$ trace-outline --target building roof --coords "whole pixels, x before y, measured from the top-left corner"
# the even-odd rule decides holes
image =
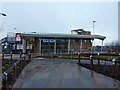
[[[85,30],[81,29],[77,29],[75,30],[70,30],[72,31],[81,32],[85,32]]]
[[[37,33],[33,32],[35,33],[20,33],[21,35],[21,37],[38,37],[51,38],[76,38],[89,39],[98,39],[103,40],[107,37],[99,35],[81,35],[71,34],[67,34],[53,33]]]

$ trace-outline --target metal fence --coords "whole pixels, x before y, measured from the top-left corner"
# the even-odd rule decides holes
[[[107,74],[111,74],[108,76],[119,78],[120,80],[120,75],[119,77],[120,73],[119,70],[120,72],[120,54],[115,54],[101,53],[82,53],[80,54],[79,52],[78,57],[78,65],[85,66],[83,63],[80,62],[85,59],[80,58],[81,54],[83,56],[85,56],[89,58],[88,60],[90,64],[88,64],[89,69],[94,70],[98,72],[106,73]],[[118,58],[110,58],[100,57],[101,55],[104,56],[118,56]],[[100,62],[103,61],[106,63],[104,65]],[[94,61],[97,61],[97,64],[94,64]],[[104,68],[102,72],[102,70],[101,66],[102,67]],[[110,63],[108,65],[108,62],[112,62]]]
[[[21,72],[24,68],[31,60],[31,54],[29,53],[30,54],[25,53],[21,53],[18,55],[20,55],[19,59],[18,57],[15,63],[8,69],[3,72],[1,76],[2,80],[2,89],[4,90],[11,89],[16,80],[20,74]],[[13,60],[13,53],[10,53],[10,60]],[[5,53],[4,54],[3,52],[2,57],[3,62],[5,59],[5,55],[4,57]]]

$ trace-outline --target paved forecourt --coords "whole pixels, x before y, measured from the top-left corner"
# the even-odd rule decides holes
[[[120,89],[120,83],[119,81],[103,75],[97,73],[93,71],[87,69],[83,67],[77,65],[76,62],[70,60],[54,59],[47,59],[37,58],[33,60],[32,60],[23,71],[21,75],[17,81],[16,82],[14,86],[14,88],[115,88],[119,87]]]

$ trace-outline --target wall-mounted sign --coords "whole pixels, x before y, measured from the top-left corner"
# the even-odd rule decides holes
[[[16,37],[16,41],[21,41],[21,37]]]
[[[16,37],[21,37],[21,34],[16,34]]]
[[[16,41],[21,41],[21,34],[16,34]]]
[[[51,39],[43,39],[43,42],[55,42],[57,40]]]

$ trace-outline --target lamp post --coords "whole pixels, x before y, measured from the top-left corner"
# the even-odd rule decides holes
[[[95,26],[94,25],[96,22],[97,21],[93,20],[93,35],[95,35]]]
[[[2,16],[6,16],[6,14],[4,13],[0,13],[0,18]],[[1,32],[3,24],[1,19],[1,25],[0,32]]]
[[[97,21],[93,20],[93,35],[95,35],[95,25],[94,25],[96,22]],[[94,41],[94,53],[95,51],[95,39]]]

